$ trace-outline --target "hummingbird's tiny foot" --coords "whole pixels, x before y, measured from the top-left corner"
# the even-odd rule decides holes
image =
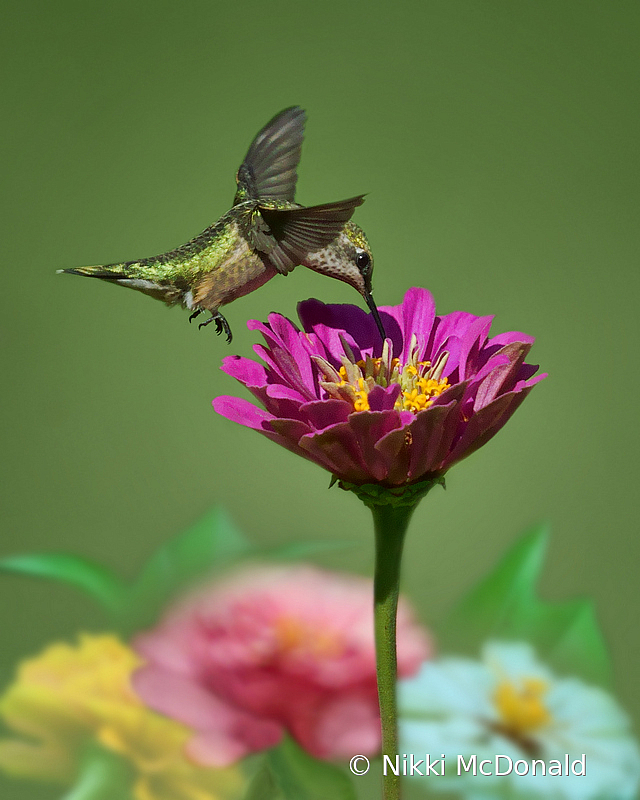
[[[196,309],[189,317],[189,322],[191,323],[197,316],[203,312],[203,309]]]
[[[225,317],[219,312],[215,312],[211,317],[204,322],[199,324],[199,329],[200,329],[215,321],[216,328],[216,332],[219,336],[224,331],[226,335],[227,344],[232,342],[232,333],[229,325]]]

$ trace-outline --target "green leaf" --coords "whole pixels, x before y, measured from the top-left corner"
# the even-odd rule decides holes
[[[548,526],[542,525],[524,535],[503,557],[492,571],[463,599],[446,621],[442,637],[449,649],[472,647],[477,648],[488,639],[518,639],[527,641],[535,647],[539,655],[561,671],[577,674],[589,680],[609,685],[611,672],[607,648],[597,622],[591,601],[583,599],[557,602],[544,602],[537,597],[536,587],[544,562],[549,536]]]
[[[282,792],[283,800],[352,800],[356,800],[355,790],[347,775],[339,768],[326,762],[315,759],[300,748],[295,742],[287,738],[278,746],[269,751],[268,756],[270,768]]]
[[[125,588],[123,583],[112,573],[101,565],[75,555],[60,553],[10,555],[0,561],[0,570],[32,577],[47,578],[71,585],[82,590],[97,600],[110,611],[118,611],[123,601]]]
[[[244,797],[244,800],[283,800],[283,796],[276,781],[276,779],[269,765],[268,759],[265,758],[260,768],[249,784],[248,790]]]
[[[134,779],[133,771],[130,764],[120,757],[97,747],[93,747],[87,753],[80,770],[75,786],[64,796],[63,800],[129,800],[133,800],[132,788]]]
[[[156,551],[147,562],[130,592],[129,609],[136,619],[153,614],[178,591],[214,569],[226,566],[232,561],[250,552],[251,546],[244,536],[236,529],[222,508],[214,508],[185,532],[170,540]]]

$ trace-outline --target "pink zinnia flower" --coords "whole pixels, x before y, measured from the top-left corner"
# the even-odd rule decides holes
[[[431,293],[417,287],[407,292],[402,304],[378,309],[388,337],[383,345],[373,317],[353,305],[326,305],[314,299],[299,303],[298,311],[303,331],[281,315],[271,314],[267,325],[253,320],[247,325],[262,332],[268,346],[255,345],[254,349],[268,366],[237,356],[225,357],[222,369],[245,385],[267,410],[260,409],[243,399],[223,395],[212,402],[217,413],[254,429],[296,453],[319,464],[340,479],[353,484],[377,483],[391,487],[436,478],[491,439],[513,414],[535,384],[546,375],[533,376],[539,368],[524,361],[535,339],[525,334],[511,331],[488,339],[492,317],[478,317],[463,311],[437,317]]]
[[[247,754],[277,744],[286,730],[315,757],[326,758],[377,753],[380,748],[380,723],[377,698],[371,586],[369,579],[328,573],[312,567],[269,567],[250,568],[213,586],[198,590],[171,609],[156,628],[139,636],[134,645],[148,663],[134,676],[135,689],[149,706],[196,729],[186,753],[198,763],[223,766]],[[398,619],[398,652],[399,674],[406,677],[415,673],[431,648],[425,631],[415,623],[407,605],[401,601]]]

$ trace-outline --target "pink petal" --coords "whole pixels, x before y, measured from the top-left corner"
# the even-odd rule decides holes
[[[342,422],[346,422],[352,410],[351,406],[348,402],[339,399],[331,398],[332,399],[320,400],[308,403],[301,407],[301,411],[306,415],[310,425],[317,430],[322,430],[332,425]]]
[[[350,428],[355,434],[357,442],[363,461],[367,466],[373,479],[377,481],[383,481],[387,478],[388,468],[387,461],[376,447],[377,442],[391,431],[401,427],[400,414],[396,410],[377,412],[373,411],[357,412],[352,413],[349,419]]]
[[[222,395],[215,398],[212,404],[215,411],[230,420],[254,429],[261,431],[265,431],[265,424],[276,418],[273,415],[255,406],[245,399]]]
[[[321,463],[333,473],[350,482],[357,483],[363,483],[370,479],[370,473],[367,466],[362,457],[357,437],[348,422],[331,426],[320,432],[302,437],[299,444],[305,450],[316,460]]]
[[[412,288],[407,291],[404,297],[402,305],[402,321],[404,345],[402,357],[406,357],[412,334],[416,333],[423,348],[420,358],[422,358],[428,344],[435,318],[435,303],[430,292],[421,288]]]

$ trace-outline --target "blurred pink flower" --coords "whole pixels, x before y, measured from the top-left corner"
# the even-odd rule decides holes
[[[360,753],[376,754],[381,746],[376,682],[371,581],[360,577],[334,574],[307,566],[288,567],[264,566],[246,569],[216,584],[197,591],[172,608],[154,630],[139,635],[133,645],[148,662],[133,678],[136,690],[149,706],[192,727],[197,732],[187,745],[187,754],[200,764],[224,766],[247,754],[276,745],[286,731],[314,756],[327,759]],[[407,604],[401,599],[398,617],[398,670],[401,677],[412,676],[430,651],[428,635],[417,625]]]

